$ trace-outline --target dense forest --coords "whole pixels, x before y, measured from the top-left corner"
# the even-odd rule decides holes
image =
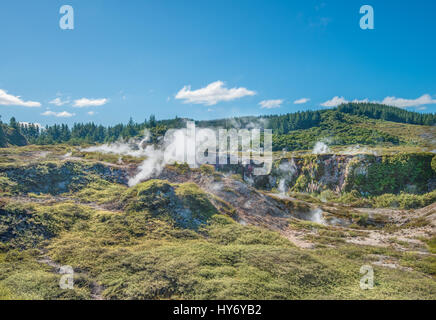
[[[346,113],[351,115],[362,116],[372,119],[377,119],[401,123],[421,125],[432,125],[436,123],[436,114],[429,113],[423,114],[381,104],[367,103],[349,103],[338,106],[337,108],[313,111],[305,111],[280,115],[275,115],[255,117],[242,117],[236,118],[205,121],[198,121],[198,125],[204,127],[243,127],[250,126],[250,124],[265,125],[265,128],[272,129],[275,134],[286,134],[295,130],[308,129],[319,126],[324,115],[330,113],[335,113],[338,120],[342,118],[340,113]]]
[[[377,119],[401,123],[423,125],[436,125],[436,114],[422,114],[384,105],[369,103],[347,103],[332,109],[291,113],[280,115],[253,117],[244,117],[203,121],[196,121],[197,126],[202,127],[242,128],[261,127],[273,130],[275,143],[278,150],[285,148],[292,150],[311,147],[312,140],[322,136],[334,136],[333,144],[348,144],[353,143],[372,144],[382,141],[395,144],[399,142],[397,137],[360,126],[355,125],[367,119]],[[75,123],[71,128],[65,124],[57,124],[40,128],[33,124],[21,124],[15,118],[11,118],[9,124],[2,123],[0,117],[0,146],[34,144],[45,145],[49,144],[66,143],[75,145],[83,143],[104,143],[113,142],[120,139],[127,139],[140,135],[145,128],[149,129],[154,139],[163,134],[169,129],[185,127],[187,119],[177,117],[169,120],[156,120],[155,116],[152,115],[142,123],[136,123],[132,119],[126,124],[121,124],[106,127],[92,123]]]

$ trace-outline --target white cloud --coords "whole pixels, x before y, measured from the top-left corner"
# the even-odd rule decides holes
[[[183,103],[190,103],[208,105],[206,106],[214,105],[222,101],[230,101],[241,98],[247,96],[252,96],[256,94],[256,92],[247,89],[243,87],[237,88],[233,88],[229,89],[224,87],[224,82],[220,81],[216,81],[211,83],[205,87],[197,90],[191,90],[191,86],[185,86],[176,94],[175,98],[177,99],[184,100]]]
[[[75,100],[73,106],[74,107],[82,108],[84,107],[88,107],[101,106],[107,103],[108,101],[108,99],[104,98],[100,99],[96,99],[80,98],[82,99]]]
[[[20,96],[14,96],[7,93],[7,91],[0,89],[0,105],[10,106],[14,106],[35,107],[40,107],[41,103],[33,101],[23,101]]]
[[[66,111],[59,112],[55,112],[48,110],[43,113],[40,115],[47,116],[53,116],[61,118],[66,118],[71,117],[75,115],[74,113],[70,113]]]
[[[369,103],[367,102],[383,104],[391,106],[400,107],[398,108],[416,107],[420,110],[425,110],[420,106],[432,104],[436,104],[436,99],[432,99],[432,98],[429,94],[425,94],[420,97],[416,99],[408,99],[392,97],[387,97],[382,100],[384,101],[369,101],[369,99],[365,99],[361,100],[355,99],[350,101],[356,103]],[[335,107],[341,104],[350,102],[343,97],[334,96],[336,97],[321,104],[321,106],[328,107]]]
[[[347,103],[348,101],[342,97],[335,96],[335,97],[330,100],[327,101],[321,104],[321,106],[328,107],[335,107],[343,103]]]
[[[302,98],[300,99],[296,100],[295,99],[294,104],[304,104],[310,101],[310,99],[308,98]]]
[[[69,100],[62,101],[62,99],[58,97],[54,99],[49,102],[49,103],[57,106],[61,106],[66,104],[70,102]]]
[[[89,111],[88,113],[87,111],[87,114],[92,116],[96,114],[97,113],[93,111]]]
[[[432,98],[429,94],[425,94],[420,97],[416,99],[408,99],[392,97],[387,97],[380,103],[384,104],[398,107],[402,108],[411,107],[418,107],[424,105],[432,104],[436,104],[436,99],[432,99]]]
[[[264,100],[259,103],[260,104],[262,109],[269,109],[278,108],[283,104],[284,100],[282,99],[278,99],[274,100]]]

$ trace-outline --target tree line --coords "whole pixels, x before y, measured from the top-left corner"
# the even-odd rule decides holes
[[[31,144],[44,145],[62,143],[78,144],[109,143],[122,139],[127,140],[143,133],[144,129],[149,129],[155,142],[168,129],[185,127],[187,119],[178,117],[166,120],[156,120],[153,114],[142,123],[136,123],[132,119],[126,124],[118,124],[114,126],[105,126],[92,123],[75,123],[71,128],[66,124],[57,124],[41,128],[35,124],[19,123],[13,116],[8,124],[2,123],[0,117],[0,146],[5,146],[9,140],[14,139],[10,144],[18,145],[24,140]],[[311,111],[304,111],[279,115],[274,115],[254,117],[242,117],[202,121],[195,121],[198,127],[244,128],[257,127],[272,129],[274,134],[278,135],[289,134],[295,131],[319,127],[329,119],[329,123],[333,120],[338,123],[342,122],[344,114],[373,119],[378,119],[402,123],[422,125],[436,125],[436,114],[431,113],[423,114],[389,106],[371,103],[347,103],[332,109]]]

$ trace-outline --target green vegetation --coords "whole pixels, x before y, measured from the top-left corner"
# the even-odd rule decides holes
[[[0,177],[8,178],[1,181],[12,190],[13,185],[19,192],[26,193],[49,193],[55,195],[79,190],[89,183],[103,178],[111,182],[123,182],[125,179],[125,173],[118,168],[105,166],[101,163],[69,161],[39,161],[41,162],[26,164],[8,163],[4,165],[3,169],[0,164]]]
[[[354,173],[347,176],[345,191],[357,190],[363,194],[379,195],[389,193],[398,193],[403,190],[412,193],[423,193],[428,191],[428,181],[436,176],[430,165],[433,155],[424,153],[418,154],[401,154],[379,157],[368,155],[362,160],[357,160],[351,165],[349,170]]]
[[[435,124],[436,119],[434,114],[422,114],[405,110],[400,108],[372,103],[346,103],[348,104],[343,104],[338,107],[338,111],[355,115],[365,116],[374,119],[378,119],[395,122],[412,124],[425,125],[431,125]]]
[[[310,251],[299,249],[275,232],[260,228],[240,225],[228,217],[217,214],[211,216],[208,223],[197,231],[173,226],[171,223],[144,212],[115,213],[79,207],[74,214],[69,213],[74,209],[68,202],[54,206],[38,205],[27,208],[28,213],[40,219],[40,212],[48,212],[46,220],[40,220],[40,224],[49,226],[52,234],[47,247],[49,256],[63,265],[71,265],[76,270],[84,270],[75,278],[76,290],[59,290],[59,275],[51,273],[50,268],[39,262],[40,253],[32,249],[10,250],[0,255],[0,298],[57,299],[85,299],[90,297],[90,277],[104,286],[103,297],[114,299],[301,299],[336,298],[352,299],[401,298],[410,299],[431,298],[436,286],[427,275],[434,274],[433,261],[419,255],[411,255],[386,249],[351,245],[335,241],[340,246],[334,249],[321,247]],[[389,255],[396,258],[400,264],[418,271],[406,271],[375,267],[376,277],[375,289],[364,291],[359,288],[360,266],[371,261],[373,254]],[[317,240],[322,247],[324,239],[342,238],[339,233],[323,227]],[[194,187],[188,185],[181,193],[190,196],[197,193]],[[147,187],[169,188],[166,182],[155,181]],[[16,204],[7,205],[10,211]],[[18,238],[29,236],[21,233]]]
[[[315,143],[321,140],[326,140],[330,146],[343,145],[356,145],[356,144],[373,146],[377,145],[392,146],[392,145],[405,144],[405,140],[400,139],[396,136],[380,130],[375,130],[371,125],[371,121],[361,117],[338,112],[335,110],[327,110],[321,114],[321,122],[316,126],[311,127],[307,129],[301,129],[282,134],[278,130],[273,136],[273,151],[286,149],[288,151],[313,149]]]
[[[246,117],[195,122],[200,127],[240,128],[256,122],[261,126],[273,130],[273,147],[276,152],[285,149],[289,151],[312,149],[315,143],[326,138],[331,146],[360,144],[369,146],[382,145],[387,147],[398,145],[416,145],[416,141],[423,147],[428,147],[428,139],[417,133],[414,128],[418,127],[430,129],[436,122],[436,115],[411,112],[399,108],[376,104],[366,103],[348,103],[333,109],[291,113],[278,116]],[[20,125],[13,117],[8,125],[4,124],[0,125],[0,147],[11,145],[24,145],[28,143],[44,145],[67,143],[71,145],[106,143],[138,136],[146,129],[150,132],[152,141],[156,142],[168,129],[181,128],[185,126],[186,119],[179,118],[157,121],[153,115],[150,119],[140,123],[136,123],[131,119],[126,125],[122,124],[111,127],[106,127],[92,123],[85,124],[75,123],[71,129],[66,124],[49,126],[41,130],[34,125]],[[412,136],[403,134],[407,131],[416,132]],[[388,124],[398,124],[403,130],[397,130],[399,126],[393,126]]]
[[[346,203],[355,202],[356,205],[366,206],[370,203],[376,206],[385,207],[389,206],[408,208],[415,208],[431,204],[434,200],[433,185],[436,178],[436,172],[430,167],[434,155],[430,153],[398,153],[381,156],[377,156],[369,154],[362,154],[353,156],[341,155],[315,155],[311,154],[290,158],[282,158],[274,162],[271,175],[276,183],[269,183],[270,188],[277,188],[280,181],[285,178],[286,185],[293,192],[300,192],[313,193],[329,200],[342,196],[340,201]],[[258,187],[263,187],[261,179]]]
[[[40,255],[37,250],[27,250],[23,251],[13,250],[6,253],[0,253],[0,300],[14,300],[18,299],[31,300],[56,299],[66,299],[70,300],[81,299],[90,299],[90,283],[87,277],[78,273],[75,277],[75,290],[60,290],[59,283],[61,276],[53,273],[50,267],[38,262]]]
[[[140,158],[127,155],[119,155],[107,153],[89,152],[76,151],[72,152],[72,157],[82,157],[83,159],[99,161],[115,164],[138,164],[143,161],[145,157]]]
[[[196,229],[201,225],[206,223],[217,211],[214,205],[210,201],[211,196],[202,191],[197,185],[192,183],[176,184],[171,184],[167,181],[161,180],[150,180],[129,189],[121,198],[121,203],[124,203],[124,207],[127,212],[137,212],[148,211],[154,216],[179,226]]]
[[[34,248],[39,243],[44,240],[49,239],[63,232],[71,231],[72,229],[81,227],[79,222],[89,219],[91,210],[89,208],[70,202],[60,202],[55,204],[45,205],[40,205],[36,203],[23,204],[11,203],[0,204],[0,238],[6,247],[10,249],[15,248],[19,249]]]
[[[252,122],[265,124],[274,131],[274,148],[301,151],[277,157],[271,175],[253,182],[261,191],[252,189],[237,164],[225,173],[208,164],[192,170],[185,162],[167,166],[162,176],[170,180],[152,179],[128,188],[127,181],[142,158],[87,152],[78,147],[136,137],[145,129],[150,130],[153,143],[169,129],[185,127],[185,119],[158,121],[153,117],[140,124],[131,121],[126,125],[104,127],[93,124],[57,125],[40,130],[34,125],[20,125],[13,117],[9,124],[0,123],[0,299],[91,299],[97,296],[107,299],[434,299],[436,284],[435,236],[431,234],[435,216],[431,207],[415,210],[436,203],[436,155],[418,151],[435,149],[433,139],[435,115],[409,112],[401,109],[371,104],[346,104],[330,110],[302,112],[278,116],[240,118],[197,122],[199,126],[243,127]],[[386,148],[393,152],[377,156],[370,154],[346,155],[335,151],[356,144]],[[60,275],[53,266],[71,265],[75,272],[74,290],[59,289]],[[360,267],[368,263],[375,271],[374,290],[360,290]],[[319,140],[327,141],[334,151],[328,155],[303,154]],[[274,194],[283,178],[290,191],[286,194]],[[362,208],[395,208],[389,211]],[[102,286],[102,292],[96,292],[96,286]]]
[[[353,207],[378,208],[416,209],[424,207],[436,202],[436,190],[432,191],[432,192],[420,195],[404,193],[396,194],[385,194],[378,196],[373,196],[363,197],[358,191],[354,191],[337,195],[333,193],[322,192],[319,196],[321,198],[333,202],[347,204]]]
[[[0,148],[5,147],[9,146],[7,145],[23,146],[27,144],[27,140],[26,139],[20,132],[19,125],[16,123],[14,118],[12,118],[11,124],[10,126],[3,124],[0,120]]]
[[[125,192],[127,187],[123,185],[107,181],[102,179],[97,178],[92,180],[89,184],[74,193],[74,197],[78,199],[84,203],[95,203],[100,205],[109,204],[113,204],[117,203]]]
[[[427,244],[431,253],[436,254],[436,236],[433,236],[432,238],[427,241]]]

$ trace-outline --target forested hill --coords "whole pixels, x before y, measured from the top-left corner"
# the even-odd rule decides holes
[[[339,113],[346,113],[352,115],[361,116],[369,118],[408,124],[425,125],[432,125],[436,124],[436,114],[423,114],[409,111],[395,107],[371,103],[348,103],[338,106],[337,108],[313,111],[307,111],[277,115],[254,117],[245,117],[204,121],[199,121],[198,124],[204,127],[212,126],[213,127],[245,127],[251,124],[266,124],[267,128],[273,129],[274,133],[281,134],[285,134],[291,131],[310,128],[319,126],[323,119],[325,114],[335,114],[337,119],[343,118]]]
[[[13,118],[12,121],[9,126],[0,122],[0,148],[5,147],[9,146],[7,145],[22,146],[28,144],[28,140],[26,138],[21,132],[18,123],[16,123]]]
[[[321,134],[314,129],[322,129],[323,134],[335,135],[338,131],[346,138],[337,141],[345,144],[354,142],[361,143],[371,142],[369,134],[371,130],[370,119],[388,121],[405,124],[426,125],[436,125],[436,114],[424,114],[408,111],[398,108],[384,105],[369,103],[347,103],[336,108],[323,110],[298,112],[279,115],[231,118],[205,121],[196,121],[197,126],[206,127],[240,128],[257,126],[272,129],[275,135],[287,135],[310,129],[310,139],[317,139],[316,135]],[[64,124],[48,126],[41,130],[36,126],[27,124],[23,125],[19,124],[13,117],[8,125],[0,122],[0,147],[11,145],[68,143],[72,144],[113,142],[121,138],[126,139],[140,135],[146,127],[151,131],[154,137],[161,135],[168,129],[185,127],[187,119],[179,118],[158,121],[152,115],[142,123],[135,123],[132,119],[129,123],[106,127],[92,123],[77,123],[70,127]],[[400,140],[390,134],[381,136],[383,140],[395,143]],[[356,124],[365,124],[369,124],[367,129],[355,130]],[[361,139],[346,139],[348,133],[364,137]],[[376,139],[381,139],[379,134]]]

